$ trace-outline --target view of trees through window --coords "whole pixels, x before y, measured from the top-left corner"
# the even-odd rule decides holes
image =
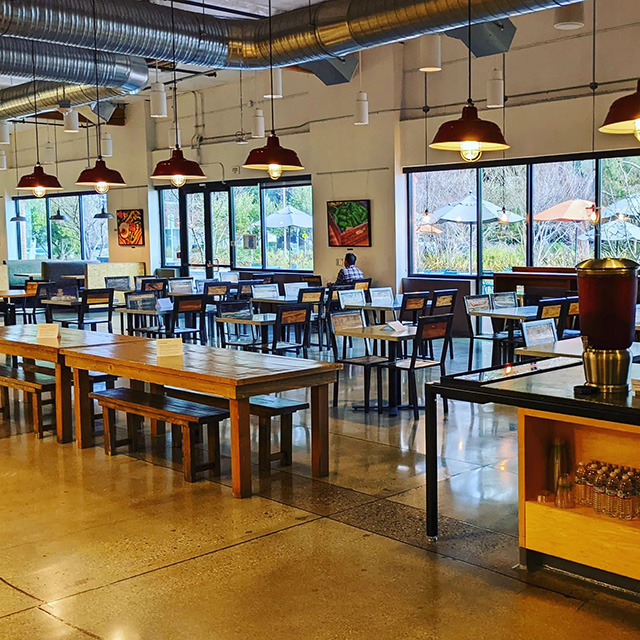
[[[109,254],[107,220],[93,217],[107,207],[107,196],[102,194],[56,195],[40,199],[34,197],[16,200],[16,208],[27,221],[19,223],[19,241],[18,256],[22,259],[45,259],[72,260],[76,259],[97,260],[108,260]],[[58,212],[63,216],[65,220],[50,220]]]
[[[640,156],[584,159],[462,169],[458,168],[409,173],[412,271],[416,273],[435,273],[468,275],[477,273],[478,221],[482,226],[481,272],[488,274],[527,264],[527,255],[531,255],[533,266],[572,267],[582,260],[596,255],[625,257],[640,261]],[[527,224],[532,224],[532,248],[528,254]],[[600,180],[600,202],[596,202],[596,183]],[[477,202],[478,184],[482,195],[481,205]]]

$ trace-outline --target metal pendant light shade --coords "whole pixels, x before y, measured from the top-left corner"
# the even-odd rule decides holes
[[[10,145],[10,134],[9,123],[3,120],[0,124],[0,145]]]
[[[613,102],[602,125],[599,129],[600,133],[613,134],[629,134],[634,135],[640,142],[640,81],[639,79],[636,91],[632,94],[620,98]]]
[[[75,109],[71,109],[71,110],[64,113],[64,133],[79,133],[79,117],[78,113]]]
[[[36,164],[32,173],[22,176],[19,181],[16,190],[21,191],[31,191],[35,197],[44,197],[49,191],[62,191],[63,188],[55,175],[50,175],[45,173],[43,167],[39,163]]]
[[[67,221],[68,217],[61,213],[60,209],[57,209],[57,212],[49,218],[50,221],[61,222]]]
[[[160,82],[156,82],[151,85],[150,104],[150,118],[167,118],[167,99],[164,84]]]
[[[201,180],[206,177],[200,166],[197,162],[186,159],[181,149],[177,147],[173,149],[171,158],[169,160],[161,161],[157,164],[151,178],[155,180],[168,181],[174,186],[178,188],[182,186],[188,181]]]
[[[355,105],[354,120],[354,125],[369,125],[369,112],[368,97],[366,92],[360,91],[358,94]]]
[[[465,161],[477,161],[484,151],[501,151],[510,149],[499,126],[492,122],[479,118],[477,109],[474,104],[469,104],[463,108],[461,119],[446,122],[441,125],[432,142],[429,146],[434,149],[450,151],[459,151]]]
[[[585,24],[584,9],[584,3],[582,2],[557,7],[554,11],[554,27],[559,30],[574,30],[583,28]]]
[[[441,34],[423,36],[420,41],[420,71],[427,73],[442,71],[441,52]]]
[[[7,159],[6,154],[4,150],[0,150],[0,171],[6,171],[7,169]]]
[[[256,139],[265,137],[265,123],[264,114],[262,109],[257,108],[254,110],[253,119],[252,132],[251,137]]]
[[[94,219],[100,220],[105,219],[105,220],[112,219],[114,218],[113,214],[110,213],[106,211],[104,206],[102,206],[101,211],[101,212],[94,215]]]
[[[76,186],[86,186],[93,187],[97,193],[103,194],[108,192],[111,187],[120,187],[127,186],[122,176],[117,170],[111,169],[107,166],[104,160],[100,157],[93,166],[82,171],[76,182]]]
[[[498,69],[494,69],[487,83],[487,102],[486,104],[487,108],[500,108],[504,107],[504,79],[502,70]]]
[[[27,222],[27,218],[23,216],[20,212],[17,212],[11,219],[10,217],[10,222]]]
[[[281,147],[278,136],[272,133],[268,136],[266,146],[251,151],[243,167],[247,169],[266,171],[272,179],[277,180],[284,171],[300,171],[305,169],[295,151]]]

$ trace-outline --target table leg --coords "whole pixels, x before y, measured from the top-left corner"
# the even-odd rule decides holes
[[[71,369],[65,365],[63,361],[60,361],[55,364],[55,369],[56,389],[55,393],[56,403],[56,421],[57,441],[61,444],[71,443],[72,439],[72,420],[73,410],[71,386],[71,382],[72,378]]]
[[[398,378],[397,373],[393,368],[388,368],[388,388],[389,402],[388,400],[389,415],[396,416],[397,414],[397,408],[398,400],[397,395],[398,387],[397,382]],[[397,358],[397,351],[398,343],[391,341],[389,343],[389,360],[394,362]]]
[[[268,349],[269,341],[269,325],[265,324],[261,326],[261,341],[263,346],[262,353],[269,353],[269,347]]]
[[[154,419],[150,419],[150,432],[152,436],[163,435],[165,434],[165,422]],[[150,393],[165,396],[165,387],[162,385],[151,383],[150,386]]]
[[[92,389],[88,371],[75,368],[73,371],[75,418],[76,442],[80,449],[91,447],[95,445],[93,430],[91,404],[93,402],[88,396]]]
[[[328,410],[329,394],[328,390],[330,385],[326,385],[315,386],[311,388],[311,448],[312,474],[315,478],[329,475],[329,414]]]
[[[438,535],[438,494],[437,477],[438,473],[437,468],[437,394],[430,384],[425,385],[426,424],[426,532],[428,537],[436,539]]]
[[[233,495],[237,498],[243,498],[250,497],[252,493],[251,468],[250,412],[249,399],[230,399],[229,404],[231,424],[231,448],[232,482]]]

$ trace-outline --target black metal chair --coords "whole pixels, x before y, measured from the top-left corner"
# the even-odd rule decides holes
[[[318,275],[301,275],[301,282],[307,282],[310,287],[323,287],[322,280],[322,276]]]
[[[69,327],[76,324],[78,329],[83,329],[88,326],[92,331],[97,331],[98,325],[102,324],[106,325],[109,333],[113,333],[113,310],[114,290],[103,288],[101,289],[85,289],[80,292],[80,300],[77,312],[77,320],[64,320],[60,322],[63,327]]]
[[[310,304],[292,304],[290,305],[280,305],[277,310],[272,339],[271,343],[257,345],[251,348],[278,355],[293,351],[299,356],[302,350],[303,357],[307,358],[310,338],[310,328],[311,308]],[[294,331],[294,341],[290,340],[290,331]]]
[[[458,292],[457,289],[449,289],[447,290],[434,290],[429,308],[429,315],[438,315],[455,314],[455,310]],[[454,359],[453,340],[450,340],[449,345],[450,358]],[[434,358],[432,343],[429,344],[430,353],[430,357]]]
[[[480,332],[476,333],[475,326],[476,317],[470,315],[470,311],[488,311],[492,309],[491,298],[489,294],[465,295],[464,301],[469,334],[468,370],[473,370],[473,358],[475,342],[477,340],[491,341],[493,346],[492,353],[492,366],[496,366],[500,364],[504,343],[507,337],[506,332],[500,332],[484,333]]]
[[[318,346],[321,351],[323,348],[323,330],[320,311],[323,305],[326,291],[325,287],[310,287],[298,290],[298,296],[297,300],[298,304],[306,304],[311,306],[311,330],[315,324],[318,337]],[[314,312],[314,307],[319,310]]]
[[[185,295],[174,298],[173,307],[165,323],[161,326],[137,329],[137,333],[141,333],[154,338],[171,338],[180,337],[184,339],[200,340],[201,344],[206,344],[205,305],[204,295]],[[181,319],[185,322],[181,327],[180,323]]]
[[[259,344],[256,334],[254,325],[243,326],[249,330],[249,333],[241,333],[238,328],[244,325],[221,322],[217,321],[219,343],[222,348],[233,347],[238,347],[242,349],[249,349]],[[252,303],[250,299],[244,300],[234,300],[218,301],[216,304],[216,314],[217,318],[243,314],[248,316],[252,316]],[[234,329],[232,334],[230,328]]]

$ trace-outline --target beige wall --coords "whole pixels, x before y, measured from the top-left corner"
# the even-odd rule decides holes
[[[366,128],[352,125],[353,104],[358,90],[358,76],[348,85],[325,87],[316,77],[286,69],[284,73],[285,98],[276,102],[276,122],[283,144],[296,149],[312,178],[314,193],[314,255],[317,272],[332,280],[344,251],[327,247],[326,200],[364,198],[372,200],[372,247],[357,250],[363,270],[379,284],[397,285],[407,268],[406,183],[402,167],[424,164],[423,75],[418,70],[417,41],[372,49],[363,53],[363,89],[369,93],[370,123]],[[588,24],[582,31],[565,33],[553,29],[551,12],[541,12],[513,19],[519,29],[507,58],[507,92],[510,97],[506,114],[506,135],[512,147],[505,155],[511,159],[591,150],[591,100],[585,88],[553,93],[548,90],[587,85],[591,78],[591,41]],[[107,162],[121,171],[130,187],[109,193],[109,209],[142,207],[146,212],[147,246],[135,249],[118,247],[115,221],[110,222],[110,252],[112,260],[145,261],[150,269],[159,265],[160,249],[156,194],[149,186],[148,175],[157,161],[168,156],[168,122],[152,122],[147,116],[147,102],[143,96],[130,97],[125,128],[110,127],[116,156]],[[223,174],[218,163],[223,163],[227,179],[255,177],[255,173],[240,169],[250,147],[263,144],[254,140],[249,147],[234,144],[232,137],[240,127],[237,72],[221,71],[215,81],[209,78],[181,84],[179,101],[182,144],[188,157],[200,160],[209,180],[220,180]],[[597,79],[602,84],[596,103],[596,122],[600,123],[612,101],[634,86],[629,80],[640,72],[637,63],[640,52],[640,3],[635,0],[600,0],[599,6]],[[466,48],[460,41],[443,37],[443,72],[429,75],[429,102],[433,109],[429,119],[429,138],[442,121],[457,116],[466,97]],[[59,178],[68,191],[86,162],[85,138],[62,133],[58,134]],[[501,55],[474,61],[474,96],[484,117],[502,123],[502,111],[483,109],[486,81],[493,67],[502,65]],[[19,132],[20,173],[34,163],[33,128]],[[266,72],[245,73],[244,104],[262,95]],[[633,138],[596,134],[596,149],[638,148]],[[0,196],[4,195],[5,208],[11,216],[16,174],[12,169],[0,175]],[[4,257],[14,229],[0,215],[0,257]],[[458,162],[457,154],[429,151],[429,163]],[[245,106],[245,128],[251,128],[251,107]],[[203,138],[200,149],[189,148],[199,135]],[[259,97],[269,127],[268,105]],[[586,13],[589,17],[591,2],[587,2]]]

